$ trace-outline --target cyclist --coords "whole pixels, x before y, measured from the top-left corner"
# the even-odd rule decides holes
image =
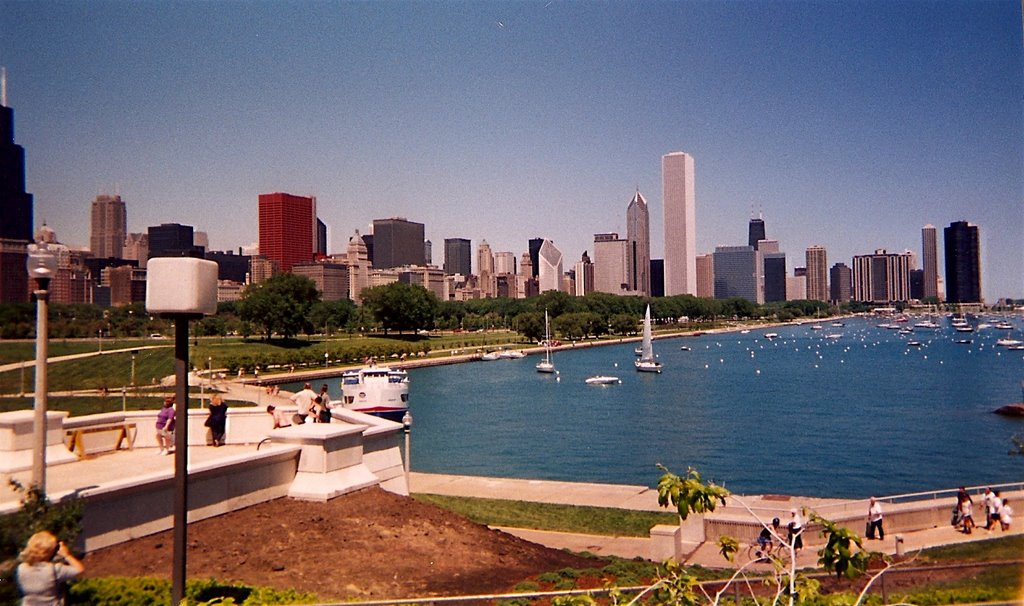
[[[780,521],[778,517],[772,519],[772,528],[764,527],[761,531],[757,539],[757,543],[761,551],[766,555],[771,555],[774,543],[773,538],[773,533],[776,535],[780,526]]]

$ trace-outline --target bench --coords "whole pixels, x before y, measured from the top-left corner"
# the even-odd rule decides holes
[[[95,451],[118,450],[126,443],[129,450],[133,449],[137,432],[136,423],[123,421],[117,422],[84,426],[65,430],[67,448],[81,457],[85,456],[90,448]],[[96,444],[95,440],[86,439],[92,434],[108,433],[114,433],[113,449]]]

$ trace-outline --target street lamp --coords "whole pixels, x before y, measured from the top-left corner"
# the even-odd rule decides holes
[[[403,429],[405,438],[404,441],[404,463],[407,489],[409,488],[410,460],[410,437],[412,422],[413,421],[412,416],[408,409],[407,409],[402,418]]]
[[[131,386],[136,389],[136,355],[138,354],[138,350],[131,350]]]
[[[48,248],[47,243],[41,241],[27,246],[27,270],[30,278],[36,280],[37,288],[34,292],[37,302],[36,348],[34,401],[34,421],[32,481],[36,488],[45,494],[47,423],[47,384],[48,332],[48,289],[50,281],[57,273],[57,258]]]
[[[172,604],[180,604],[183,598],[186,575],[187,502],[188,380],[189,320],[216,313],[217,302],[217,283],[218,265],[212,261],[186,257],[158,257],[148,260],[147,272],[146,309],[151,313],[161,314],[175,321],[175,379],[176,390],[175,431],[175,484],[173,510],[173,541]]]

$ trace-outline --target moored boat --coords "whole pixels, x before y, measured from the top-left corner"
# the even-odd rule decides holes
[[[409,377],[406,371],[383,366],[371,365],[360,369],[345,371],[341,378],[342,399],[341,403],[345,408],[395,421],[400,422],[408,408]]]
[[[545,308],[545,342],[544,340],[545,355],[544,359],[537,363],[535,366],[536,371],[542,373],[555,373],[555,367],[551,358],[551,345],[549,319],[547,311]]]
[[[596,375],[590,377],[585,380],[585,384],[596,385],[601,385],[618,384],[622,382],[618,377],[606,375]]]
[[[651,325],[650,310],[650,304],[646,309],[643,327],[643,337],[640,357],[634,361],[636,370],[640,372],[651,372],[660,373],[662,369],[662,364],[656,360],[653,350]]]

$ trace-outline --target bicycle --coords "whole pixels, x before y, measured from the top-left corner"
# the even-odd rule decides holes
[[[768,563],[772,563],[784,567],[788,567],[791,557],[792,552],[788,545],[783,541],[773,539],[767,543],[763,543],[756,538],[747,548],[745,553],[747,562]]]

